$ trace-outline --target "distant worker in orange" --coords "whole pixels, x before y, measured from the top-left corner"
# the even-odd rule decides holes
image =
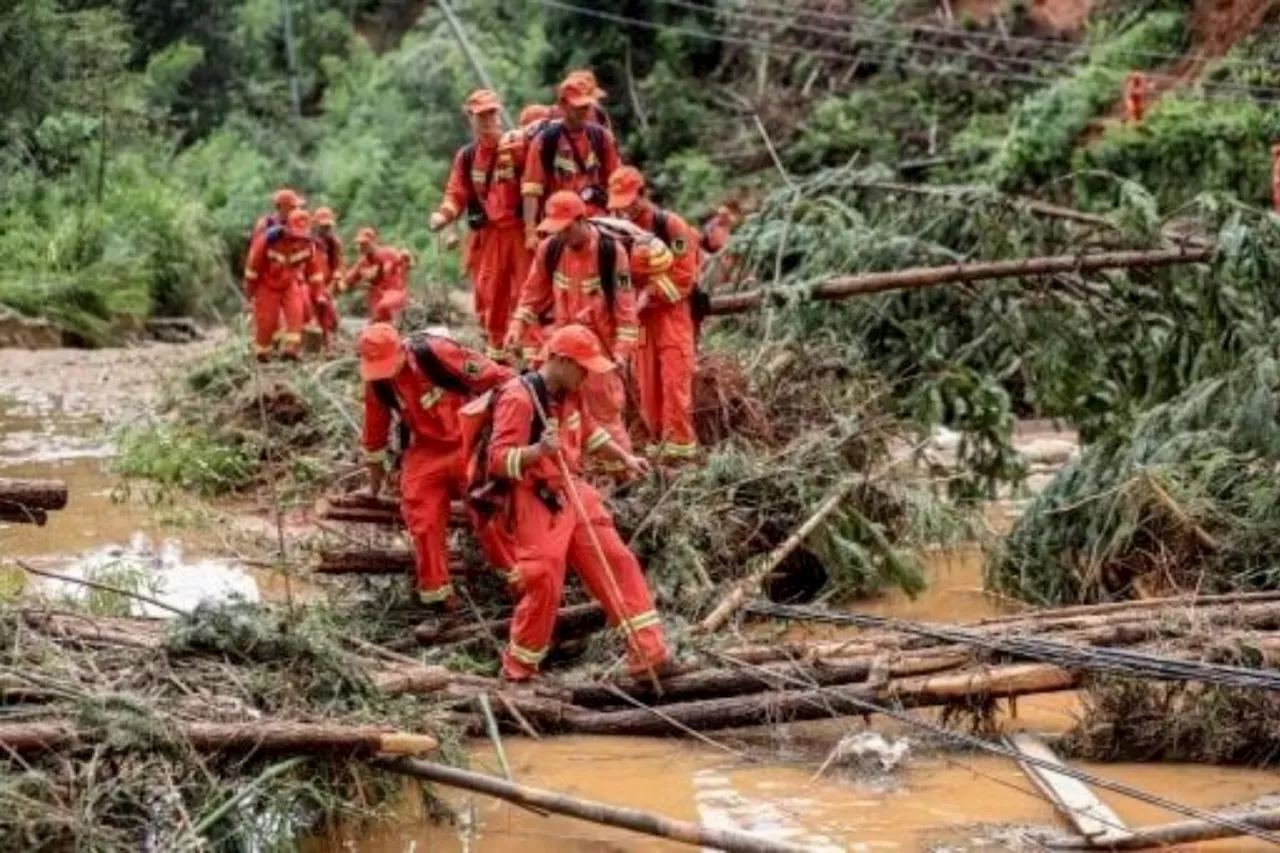
[[[606,208],[608,179],[621,164],[616,139],[607,128],[590,121],[591,110],[596,103],[596,88],[589,80],[571,75],[559,86],[559,103],[563,116],[558,120],[549,122],[530,143],[523,172],[522,187],[526,244],[532,250],[538,243],[536,229],[543,206],[552,195],[563,190],[574,192],[586,203],[590,215],[602,214]]]
[[[588,113],[587,120],[613,131],[612,119],[602,105],[608,93],[600,87],[594,72],[589,69],[579,69],[569,73],[565,78],[581,81],[591,91],[593,103]],[[563,117],[563,108],[558,106],[551,108],[552,117],[557,118]]]
[[[1272,182],[1273,200],[1273,209],[1280,214],[1280,143],[1272,144],[1271,151],[1273,162]]]
[[[456,152],[442,204],[429,218],[429,228],[436,232],[460,217],[465,217],[469,230],[465,265],[474,285],[474,310],[487,334],[490,358],[502,358],[502,345],[521,286],[526,277],[532,253],[526,245],[521,218],[520,171],[523,167],[523,145],[504,145],[499,99],[492,91],[479,90],[468,96],[465,107],[471,122],[474,141]]]
[[[692,299],[698,288],[700,272],[700,233],[677,214],[657,207],[645,194],[645,179],[639,170],[625,166],[613,174],[609,186],[609,211],[625,218],[662,241],[656,247],[642,243],[632,250],[631,259],[640,325],[640,335],[633,368],[639,389],[641,418],[655,445],[656,456],[668,462],[678,463],[690,460],[697,450],[693,419],[693,381],[695,362],[695,327]]]
[[[1127,78],[1124,89],[1125,117],[1127,122],[1141,122],[1144,118],[1147,107],[1149,93],[1148,82],[1145,74],[1139,71],[1133,71]]]
[[[547,342],[539,370],[506,382],[493,405],[492,437],[487,454],[488,475],[511,483],[510,522],[514,553],[514,584],[520,596],[511,624],[510,640],[503,654],[502,677],[517,683],[535,678],[550,645],[569,565],[575,569],[590,594],[603,606],[609,622],[628,638],[629,671],[638,675],[652,669],[660,674],[669,660],[663,629],[638,561],[622,540],[600,494],[581,476],[583,457],[588,453],[603,454],[635,475],[647,475],[649,465],[613,442],[606,431],[597,425],[580,398],[579,389],[588,377],[611,374],[616,369],[595,335],[583,325],[570,324],[556,331]],[[561,459],[570,476],[565,479]]]
[[[262,215],[256,222],[253,230],[251,239],[258,236],[270,227],[274,226],[282,229],[286,226],[288,217],[291,212],[305,207],[305,200],[295,191],[289,188],[281,188],[274,193],[273,198],[274,212]]]
[[[364,227],[357,233],[356,244],[360,257],[356,264],[347,272],[343,280],[343,290],[359,285],[366,288],[366,304],[369,317],[374,322],[395,322],[407,302],[406,284],[402,260],[398,251],[390,247],[379,245],[375,229]]]
[[[244,288],[253,305],[255,354],[259,361],[269,361],[282,318],[284,327],[281,337],[281,355],[287,360],[297,360],[301,346],[301,334],[305,320],[308,287],[323,281],[323,272],[318,251],[311,233],[311,217],[305,210],[295,209],[289,215],[285,227],[270,226],[253,241],[244,272]]]
[[[538,233],[546,238],[539,245],[520,295],[519,304],[506,337],[506,348],[510,351],[525,349],[540,338],[542,317],[548,314],[553,330],[577,323],[588,328],[601,340],[605,353],[622,369],[628,364],[639,337],[635,302],[627,250],[586,219],[586,205],[574,192],[565,190],[555,193],[546,204],[546,218],[538,225]],[[582,389],[585,402],[592,414],[620,448],[630,453],[630,440],[624,424],[625,385],[617,370],[592,374]]]
[[[417,593],[421,603],[448,610],[457,609],[449,574],[446,549],[452,499],[463,497],[466,474],[458,412],[469,400],[504,383],[514,375],[512,371],[459,344],[438,330],[403,341],[394,327],[385,323],[372,323],[361,334],[357,343],[364,389],[364,416],[363,439],[371,495],[381,493],[389,456],[390,432],[393,420],[398,420],[408,445],[402,447],[400,486],[402,515],[413,543]]]
[[[341,283],[344,263],[343,245],[335,230],[336,216],[330,207],[319,207],[313,217],[314,235],[322,277],[319,281],[309,282],[308,289],[309,293],[306,331],[320,336],[324,352],[329,354],[333,336],[338,326],[338,315],[333,299],[333,291]]]

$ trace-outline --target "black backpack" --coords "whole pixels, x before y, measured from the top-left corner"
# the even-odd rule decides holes
[[[615,302],[617,285],[616,262],[618,247],[616,239],[597,228],[598,238],[598,268],[600,273],[601,285],[608,307],[612,310]],[[555,235],[549,244],[546,255],[546,274],[549,280],[553,278],[558,268],[565,247],[563,235]]]
[[[410,340],[410,350],[420,370],[439,388],[463,395],[469,395],[473,392],[471,386],[441,361],[435,354],[431,346],[431,341],[446,341],[452,344],[451,340],[423,333]],[[398,439],[397,458],[408,448],[411,438],[408,425],[401,415],[400,403],[390,380],[376,380],[370,384],[378,400],[397,416],[397,435]]]
[[[552,121],[538,134],[541,141],[541,159],[544,175],[550,176],[553,172],[555,158],[559,147],[559,143],[565,129],[562,121]],[[594,123],[587,123],[584,127],[592,151],[598,164],[597,170],[603,167],[606,141],[606,129]],[[590,173],[579,153],[575,145],[570,144],[569,148],[578,170],[585,175]],[[594,197],[583,200],[596,203],[607,196],[602,187],[594,186],[586,190]]]
[[[495,412],[504,386],[492,390],[486,411],[485,420],[477,435],[474,448],[468,462],[468,470],[472,472],[467,489],[468,504],[484,518],[489,518],[499,512],[512,489],[511,480],[490,477],[487,464],[492,438]],[[535,394],[543,412],[549,411],[550,403],[549,392],[540,374],[535,371],[528,371],[521,375],[520,380],[531,393]],[[553,513],[560,510],[560,499],[544,483],[535,483],[535,493]],[[537,444],[543,436],[545,424],[536,406],[530,426],[530,436],[528,444]]]
[[[711,303],[710,296],[702,290],[699,283],[695,283],[690,299],[692,318],[696,326],[700,327],[705,318],[710,315]],[[671,244],[669,230],[669,216],[666,210],[659,208],[655,210],[653,234],[670,248]]]
[[[487,215],[474,182],[473,169],[478,143],[473,142],[465,147],[462,152],[462,166],[467,189],[467,204],[466,217],[468,225],[471,230],[479,230],[485,227],[488,223]],[[498,158],[496,150],[485,173],[484,191],[486,196],[491,186]]]

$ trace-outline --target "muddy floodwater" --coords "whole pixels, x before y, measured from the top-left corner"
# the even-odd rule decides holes
[[[1018,843],[1018,828],[1063,826],[1058,816],[1011,761],[998,757],[944,751],[904,724],[875,719],[872,729],[901,751],[892,770],[871,763],[834,763],[819,777],[815,773],[840,737],[867,729],[858,718],[789,726],[723,740],[751,760],[693,741],[606,738],[506,739],[513,778],[521,783],[804,845],[815,851],[949,851],[1038,849]],[[204,350],[201,345],[144,352],[0,354],[0,476],[65,479],[72,495],[69,508],[41,528],[0,524],[0,553],[72,575],[111,561],[135,561],[163,580],[169,600],[188,607],[204,596],[279,597],[280,580],[238,562],[219,540],[198,529],[165,525],[162,513],[122,489],[109,468],[113,429],[154,405],[163,378]],[[677,845],[560,817],[543,817],[484,797],[446,793],[459,825],[434,825],[407,805],[396,822],[382,827],[340,827],[301,842],[305,853],[416,853],[456,851],[544,853],[681,850]],[[1017,606],[982,591],[980,546],[926,552],[929,591],[914,600],[896,592],[852,607],[861,612],[936,622],[962,622],[1009,611]],[[1243,769],[1166,765],[1095,765],[1076,762],[1073,766],[1190,805],[1208,807],[1247,802],[1280,791],[1277,774]],[[1054,734],[1071,728],[1079,706],[1075,695],[1023,697],[1003,726]],[[1181,820],[1180,816],[1103,790],[1098,793],[1131,827]],[[826,639],[851,634],[851,628],[806,626],[788,628],[785,638]],[[472,767],[496,774],[501,772],[490,743],[478,740],[470,749]],[[1178,849],[1258,852],[1271,846],[1238,839]],[[1042,439],[1045,459],[1070,453],[1062,438]]]

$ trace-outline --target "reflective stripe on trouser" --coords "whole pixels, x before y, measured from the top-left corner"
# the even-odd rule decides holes
[[[463,466],[460,451],[443,456],[411,445],[403,457],[400,481],[402,514],[413,545],[417,590],[430,595],[449,586],[447,540],[452,498],[460,494],[463,480]],[[447,592],[440,595],[439,601],[449,597]]]
[[[485,330],[489,346],[494,350],[502,347],[508,326],[519,300],[519,294],[529,270],[531,255],[526,248],[523,230],[518,224],[514,227],[498,228],[490,226],[475,233],[469,244],[471,253],[469,270],[473,283],[475,312],[481,325]]]
[[[254,293],[253,304],[255,349],[259,353],[269,353],[279,332],[282,350],[286,352],[296,352],[301,343],[301,332],[305,319],[305,293],[300,285],[294,284],[281,288],[260,286]]]
[[[552,513],[527,486],[518,487],[514,498],[516,566],[523,592],[512,620],[511,643],[504,658],[504,671],[509,678],[528,678],[531,666],[514,654],[513,649],[538,650],[549,647],[569,565],[574,567],[590,594],[600,603],[612,625],[620,626],[623,620],[639,620],[641,626],[635,633],[636,644],[628,643],[628,655],[633,669],[659,665],[668,657],[661,626],[656,623],[652,596],[636,559],[622,540],[598,492],[582,480],[574,480],[609,567],[601,566],[586,528],[566,499],[560,512]],[[610,573],[616,583],[616,594],[608,579]]]
[[[693,383],[695,364],[694,330],[688,301],[671,306],[655,308],[646,313],[634,362],[642,421],[662,456],[671,459],[684,459],[695,455],[697,440],[693,422]]]
[[[599,426],[603,428],[616,443],[627,452],[631,452],[631,442],[625,426],[623,417],[626,399],[626,394],[622,379],[616,370],[602,374],[589,374],[581,387],[582,401]]]

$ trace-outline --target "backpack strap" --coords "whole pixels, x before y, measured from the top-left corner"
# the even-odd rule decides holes
[[[658,207],[654,213],[654,228],[652,233],[667,246],[670,247],[669,221],[667,211]]]
[[[463,148],[462,155],[462,163],[467,193],[467,210],[468,218],[473,220],[484,215],[484,206],[474,180],[473,172],[476,155],[479,143],[473,142]],[[486,198],[492,184],[498,157],[496,151],[486,170],[483,188]]]
[[[540,131],[539,136],[541,147],[541,161],[544,175],[549,176],[554,173],[554,163],[564,125],[558,121],[551,121]]]
[[[438,387],[464,396],[470,396],[473,392],[472,387],[461,377],[443,363],[433,350],[434,342],[445,340],[425,333],[413,338],[409,345],[419,369]]]
[[[601,285],[608,307],[612,310],[615,304],[617,287],[616,264],[618,244],[615,238],[597,229],[598,235],[598,269],[601,281]]]
[[[377,399],[395,415],[397,423],[397,432],[398,446],[392,457],[392,469],[399,468],[400,458],[410,445],[411,437],[409,427],[401,413],[401,405],[390,380],[374,380],[370,385]]]

